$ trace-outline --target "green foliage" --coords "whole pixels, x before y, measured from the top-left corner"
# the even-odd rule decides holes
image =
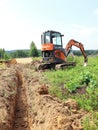
[[[88,71],[86,70],[84,71],[78,75],[72,78],[70,82],[69,80],[65,85],[65,86],[69,91],[70,92],[75,92],[76,90],[77,89],[84,85],[88,86],[86,90],[87,90],[87,93],[89,90],[89,93],[91,88],[91,92],[94,88],[94,86],[95,88],[97,84],[96,81],[96,77],[95,79],[94,75],[93,75]]]
[[[30,50],[29,55],[33,57],[38,57],[39,53],[34,42],[32,41],[30,45]]]
[[[10,59],[10,55],[9,55],[6,53],[5,52],[4,59],[6,60]]]
[[[41,50],[39,48],[38,50],[38,56],[41,56],[42,54]]]
[[[98,94],[93,90],[92,89],[90,93],[86,93],[81,95],[79,94],[75,96],[74,95],[74,99],[76,99],[76,100],[81,108],[82,108],[88,111],[97,110],[98,108],[98,101],[97,103],[98,99]],[[98,89],[97,90],[98,92]]]
[[[9,59],[9,56],[6,52],[4,48],[2,49],[0,49],[0,58],[1,60],[5,60]]]
[[[98,98],[98,94],[97,90],[98,90],[97,86],[97,82],[95,76],[91,73],[89,71],[85,70],[85,71],[79,74],[78,78],[73,77],[75,78],[73,79],[69,82],[67,83],[65,87],[67,88],[70,93],[71,91],[71,93],[76,91],[77,89],[83,87],[83,86],[87,87],[85,89],[86,93],[82,94],[84,95],[74,96],[75,100],[76,99],[80,106],[81,107],[87,110],[87,111],[96,110],[98,107],[98,101],[97,103]]]
[[[68,91],[72,93],[73,92],[75,92],[78,87],[79,89],[79,84],[77,80],[78,79],[72,79],[74,80],[67,82],[65,85],[65,89],[66,87]]]
[[[98,54],[98,50],[85,50],[86,54],[89,55],[97,55]],[[73,50],[74,55],[81,56],[82,56],[82,54],[80,50]]]
[[[4,59],[5,52],[4,48],[2,49],[0,49],[0,59]]]
[[[74,57],[73,53],[69,54],[67,57],[67,61],[70,61],[68,62],[72,61],[71,62],[74,61],[75,61],[75,57]]]
[[[97,110],[98,106],[98,77],[97,79],[98,71],[98,58],[97,56],[95,57],[89,57],[89,59],[88,66],[86,67],[83,66],[83,57],[75,57],[75,58],[77,62],[77,66],[73,68],[66,68],[65,70],[49,71],[51,70],[44,72],[45,79],[46,77],[48,81],[48,84],[50,84],[51,94],[52,94],[60,98],[60,99],[73,98],[77,101],[80,107],[88,111],[92,111]],[[79,92],[77,91],[79,88],[81,92],[82,88],[86,90],[83,91],[85,92],[81,94],[76,92]]]
[[[39,57],[37,56],[41,55],[41,51],[39,50],[37,50],[37,49],[34,42],[32,41],[30,45],[30,50],[17,50],[8,52],[10,58],[22,58],[31,56],[32,57]]]
[[[40,60],[41,62],[42,57],[33,57],[33,59],[32,57],[33,61],[36,61]]]
[[[45,72],[43,72],[43,77],[45,77],[45,83],[46,81],[48,85],[50,84],[49,90],[52,95],[56,96],[61,99],[64,100],[65,100],[68,98],[72,98],[76,100],[79,105],[79,107],[87,111],[91,114],[90,115],[88,114],[82,121],[82,125],[84,130],[97,130],[98,128],[98,77],[98,56],[94,56],[87,58],[89,59],[87,67],[84,67],[83,65],[83,61],[84,61],[83,57],[75,57],[75,61],[77,62],[77,66],[73,68],[66,68],[65,70],[61,70],[51,71],[50,70]],[[82,91],[83,88],[84,92],[84,93],[80,94],[78,90]]]
[[[10,55],[11,58],[20,58],[29,57],[29,51],[27,50],[18,50],[11,52]]]
[[[89,86],[93,87],[96,86],[96,83],[94,79],[94,75],[93,75],[88,71],[84,71],[86,72],[82,72],[80,75],[79,79],[81,84],[91,85]]]

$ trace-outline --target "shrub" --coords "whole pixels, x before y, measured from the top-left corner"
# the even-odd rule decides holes
[[[87,86],[89,85],[92,86],[90,85],[96,86],[96,84],[94,80],[94,76],[88,71],[84,71],[84,72],[80,74],[79,81],[80,79],[80,84],[86,84]]]

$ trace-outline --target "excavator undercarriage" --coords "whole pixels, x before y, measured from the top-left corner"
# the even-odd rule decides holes
[[[38,63],[37,70],[53,69],[62,69],[72,66],[76,66],[76,62],[65,62],[60,64],[59,62],[59,64],[53,63],[46,63],[42,61],[39,65]]]

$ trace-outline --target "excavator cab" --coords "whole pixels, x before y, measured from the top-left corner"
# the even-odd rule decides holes
[[[61,49],[62,47],[62,36],[65,36],[60,34],[62,33],[54,31],[47,31],[45,32],[41,35],[41,43],[44,44],[49,44],[49,43],[59,46]],[[50,47],[50,49],[51,49],[51,48]]]
[[[62,36],[65,36],[63,35],[59,32],[53,31],[48,31],[44,32],[41,36],[41,44],[42,48],[41,46],[42,53],[43,61],[47,62],[56,63],[62,63],[62,58],[64,62],[65,58],[65,51],[63,48],[62,41]],[[60,57],[62,56],[61,52],[63,52],[64,54],[63,53],[63,58]]]

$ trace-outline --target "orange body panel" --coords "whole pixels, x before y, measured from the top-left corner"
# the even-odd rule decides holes
[[[63,60],[64,62],[66,58],[66,57],[64,53],[60,50],[55,50],[54,54],[55,52],[55,57],[56,57]]]
[[[49,44],[42,44],[41,46],[41,50],[43,51],[47,50],[46,51],[50,50],[51,52],[54,48],[54,45],[51,43],[47,43]]]

